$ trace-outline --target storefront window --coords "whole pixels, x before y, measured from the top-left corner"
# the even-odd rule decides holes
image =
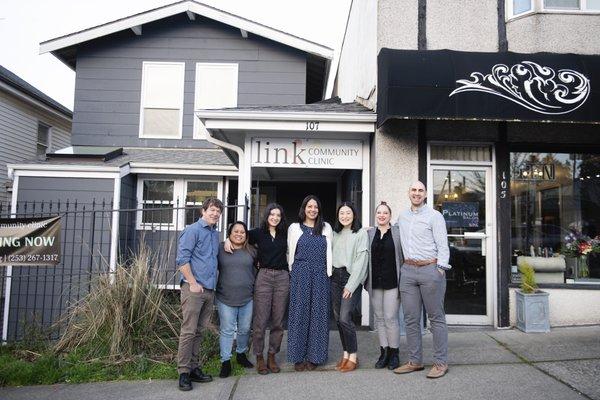
[[[526,262],[535,268],[538,283],[559,283],[581,281],[600,283],[600,209],[600,155],[586,154],[515,152],[511,154],[511,221],[513,261],[513,277],[518,279],[517,266]]]

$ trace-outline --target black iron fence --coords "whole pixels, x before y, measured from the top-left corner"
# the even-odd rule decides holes
[[[61,259],[57,266],[0,266],[0,315],[2,339],[6,341],[21,341],[31,335],[45,335],[55,340],[62,332],[56,323],[70,307],[88,293],[97,277],[113,272],[117,265],[125,265],[144,247],[160,261],[160,268],[155,270],[153,280],[161,289],[170,290],[178,289],[179,279],[175,262],[179,235],[186,225],[201,217],[201,210],[197,205],[184,207],[147,204],[142,208],[114,209],[111,202],[80,203],[79,202],[19,202],[14,211],[9,204],[0,204],[0,218],[17,218],[61,216]],[[235,220],[248,221],[248,201],[245,205],[227,205],[220,223],[220,229]]]

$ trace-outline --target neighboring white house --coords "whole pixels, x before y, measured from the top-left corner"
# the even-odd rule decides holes
[[[7,174],[7,164],[43,157],[48,152],[69,146],[72,122],[72,112],[4,67],[0,66],[0,203],[4,203],[2,211],[10,200],[12,183]]]

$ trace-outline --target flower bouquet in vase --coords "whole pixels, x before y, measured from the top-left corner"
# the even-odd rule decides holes
[[[600,237],[591,238],[574,229],[572,229],[570,233],[564,238],[565,242],[562,247],[561,253],[567,257],[574,257],[577,261],[576,270],[574,276],[576,278],[585,278],[589,277],[588,256],[594,253],[600,253]]]

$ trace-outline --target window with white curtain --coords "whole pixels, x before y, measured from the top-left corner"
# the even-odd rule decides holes
[[[204,109],[215,109],[237,107],[238,87],[238,64],[232,63],[196,63],[194,108],[195,110]],[[197,118],[194,118],[194,138],[201,138],[205,137],[206,133],[205,129]]]
[[[143,69],[141,94],[140,137],[145,138],[178,139],[182,138],[185,62],[143,62]]]

